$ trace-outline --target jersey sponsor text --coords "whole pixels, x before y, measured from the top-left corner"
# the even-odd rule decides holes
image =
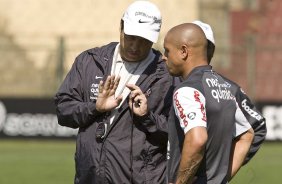
[[[244,99],[241,104],[245,111],[251,116],[259,121],[263,119],[263,117],[259,114],[251,109],[247,104],[246,102],[248,101],[245,99]]]
[[[178,111],[179,111],[180,117],[182,120],[185,126],[189,125],[188,124],[188,120],[187,122],[186,115],[184,114],[184,110],[179,101],[177,96],[178,94],[178,93],[177,91],[174,95],[174,102]]]
[[[207,85],[211,88],[218,88],[216,89],[212,89],[211,91],[212,97],[216,99],[219,104],[220,100],[233,100],[234,98],[234,97],[231,92],[231,91],[226,88],[230,88],[232,86],[229,83],[225,82],[222,84],[219,83],[217,79],[209,78],[207,78],[206,81]],[[225,89],[222,89],[223,88]]]

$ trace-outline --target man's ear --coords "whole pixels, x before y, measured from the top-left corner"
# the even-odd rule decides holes
[[[181,53],[181,57],[184,61],[185,60],[188,58],[189,52],[188,46],[185,44],[184,43],[181,47],[180,51]]]
[[[120,25],[120,32],[122,32],[124,28],[124,22],[121,18]]]
[[[215,45],[210,41],[208,39],[207,53],[208,64],[210,64],[211,61],[214,54],[215,49]]]

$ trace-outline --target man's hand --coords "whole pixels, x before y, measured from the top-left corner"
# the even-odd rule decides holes
[[[99,86],[99,90],[98,97],[96,103],[96,110],[100,112],[104,112],[112,110],[120,104],[122,100],[122,96],[119,96],[115,98],[115,92],[118,86],[120,79],[120,77],[110,76],[108,76],[105,82],[101,81],[100,80]]]
[[[133,113],[139,116],[143,116],[147,114],[148,113],[147,100],[146,96],[145,95],[138,86],[137,86],[133,84],[126,84],[126,88],[127,86],[131,91],[131,93],[129,97],[129,106]],[[133,107],[132,105],[133,102]]]

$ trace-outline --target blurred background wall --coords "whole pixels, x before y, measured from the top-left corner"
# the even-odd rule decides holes
[[[103,45],[111,41],[119,41],[119,22],[124,10],[133,0],[112,1],[98,0],[61,0],[57,1],[51,0],[0,0],[0,73],[1,79],[0,96],[17,97],[49,97],[53,95],[72,64],[76,56],[85,49]],[[281,38],[282,25],[280,19],[282,12],[281,2],[277,0],[267,1],[257,0],[153,0],[161,10],[163,17],[163,24],[159,42],[154,46],[162,50],[163,38],[169,28],[180,23],[187,22],[199,19],[208,23],[213,27],[216,41],[216,53],[212,64],[218,70],[239,83],[255,101],[271,101],[282,100],[282,90],[281,81],[278,76],[281,68],[282,55],[279,51],[282,43]]]
[[[119,41],[119,24],[123,13],[132,0],[112,1],[106,0],[60,0],[56,1],[52,0],[0,0],[0,38],[1,42],[0,47],[0,73],[1,77],[0,96],[17,97],[48,97],[53,96],[59,85],[74,61],[76,55],[85,50],[93,47],[100,46],[112,41]],[[154,2],[158,5],[163,15],[164,22],[160,40],[154,47],[162,48],[162,40],[166,31],[170,27],[178,23],[193,20],[198,17],[198,5],[196,0],[187,1],[183,0],[176,1],[164,0],[155,0]]]
[[[0,0],[0,99],[17,99],[21,98],[38,99],[46,98],[51,100],[72,64],[76,56],[83,51],[90,48],[103,45],[113,41],[119,41],[119,25],[123,12],[133,0],[19,0]],[[219,72],[234,80],[244,89],[270,120],[269,126],[274,127],[282,134],[282,105],[282,83],[280,75],[282,67],[282,23],[282,2],[277,0],[168,0],[152,0],[161,10],[163,18],[163,25],[158,43],[153,46],[162,51],[163,39],[165,34],[171,27],[184,22],[190,22],[199,19],[210,24],[215,32],[216,50],[212,63],[213,67]],[[7,100],[10,105],[15,102]],[[1,114],[5,114],[3,109]],[[1,119],[5,119],[3,115]]]

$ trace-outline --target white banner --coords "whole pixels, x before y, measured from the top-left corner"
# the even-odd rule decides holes
[[[69,137],[76,136],[78,131],[79,130],[61,126],[58,123],[57,118],[55,114],[47,113],[46,114],[40,113],[8,113],[4,104],[0,100],[0,133],[3,136],[32,136],[55,137]]]
[[[268,105],[264,105],[262,108],[262,113],[266,120],[267,130],[266,140],[282,140],[282,106]]]

